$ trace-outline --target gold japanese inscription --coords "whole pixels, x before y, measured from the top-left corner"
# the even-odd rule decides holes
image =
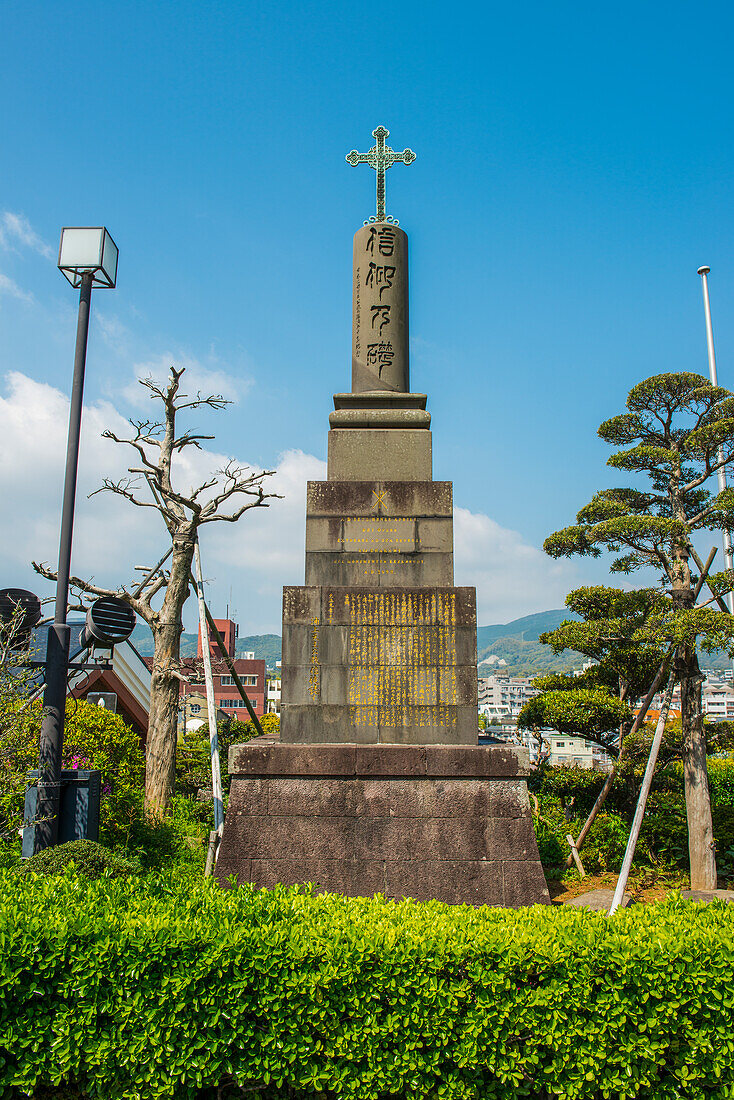
[[[352,721],[357,725],[380,726],[454,726],[456,722],[455,706],[458,701],[456,678],[456,609],[454,592],[392,592],[355,592],[346,599],[345,609],[349,612],[348,673],[348,700]]]

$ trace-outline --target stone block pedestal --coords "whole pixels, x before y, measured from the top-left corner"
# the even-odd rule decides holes
[[[387,897],[516,907],[550,901],[538,854],[525,781],[529,768],[525,750],[501,746],[337,744],[285,744],[259,739],[230,749],[231,790],[216,874],[223,886],[230,875],[264,888],[312,882],[325,890],[358,897],[380,893]]]

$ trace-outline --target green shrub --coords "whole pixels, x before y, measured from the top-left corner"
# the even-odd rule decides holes
[[[734,759],[716,759],[708,758],[707,765],[712,807],[734,807]]]
[[[662,1100],[734,1097],[734,909],[719,903],[704,906],[676,901],[622,910],[615,917],[558,906],[517,911],[312,895],[294,888],[220,890],[209,881],[87,880],[71,872],[51,878],[7,875],[0,880],[0,1096],[41,1096],[42,1088],[63,1087],[97,1100],[191,1100],[231,1081],[234,1095],[342,1100],[491,1100],[521,1097],[574,1100]]]
[[[584,867],[588,872],[595,873],[611,870],[618,871],[621,866],[629,834],[630,825],[618,814],[611,812],[600,812],[590,830],[582,849],[582,856]],[[645,854],[640,843],[639,857],[641,862]]]
[[[69,698],[67,702],[62,767],[99,769],[102,774],[102,795],[100,805],[100,838],[109,847],[124,844],[140,815],[144,772],[144,760],[138,736],[119,715],[93,704]],[[38,743],[42,706],[38,703],[19,714],[0,731],[0,815],[7,823],[7,832],[15,841],[23,816],[25,790],[28,772],[38,767]]]
[[[103,874],[113,878],[139,874],[142,870],[138,863],[93,841],[83,839],[65,843],[39,852],[19,865],[16,872],[22,875],[35,874],[47,876],[63,873],[69,865],[73,864],[76,870],[81,876],[91,879],[99,878]]]

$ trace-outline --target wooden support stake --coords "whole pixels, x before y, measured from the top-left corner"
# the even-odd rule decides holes
[[[572,834],[568,833],[566,839],[571,849],[571,853],[582,880],[586,875],[586,874]]]
[[[233,678],[236,687],[245,704],[251,719],[257,730],[259,735],[265,735],[262,727],[249,699],[222,637],[206,604],[204,608],[209,630],[213,634],[223,658]],[[191,581],[196,591],[196,582],[192,574]]]

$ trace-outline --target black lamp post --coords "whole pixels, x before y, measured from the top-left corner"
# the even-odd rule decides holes
[[[37,822],[35,829],[34,851],[38,851],[56,844],[58,835],[61,782],[61,768],[70,639],[70,629],[67,623],[67,611],[72,539],[87,342],[92,287],[115,288],[118,250],[105,227],[62,229],[58,266],[72,286],[80,288],[80,296],[69,423],[54,621],[48,632],[43,703],[43,715],[40,735]]]

